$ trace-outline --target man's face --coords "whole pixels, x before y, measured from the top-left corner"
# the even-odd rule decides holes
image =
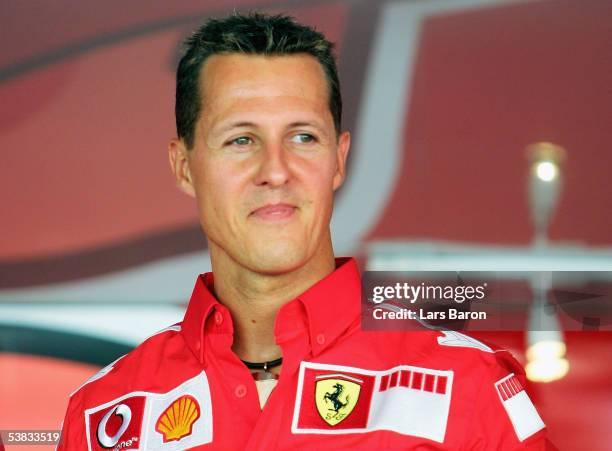
[[[170,145],[171,162],[183,189],[196,197],[202,226],[208,238],[212,257],[223,254],[241,266],[259,273],[276,274],[292,271],[304,265],[320,252],[330,252],[329,227],[334,192],[343,182],[346,157],[349,146],[349,135],[345,132],[337,139],[332,116],[328,106],[329,90],[323,69],[315,58],[305,54],[269,57],[258,55],[229,54],[212,56],[205,62],[200,75],[200,87],[203,99],[200,117],[196,125],[194,147],[187,151],[179,141]]]

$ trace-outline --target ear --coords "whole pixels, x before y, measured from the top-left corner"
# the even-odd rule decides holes
[[[189,165],[188,150],[183,141],[177,138],[175,138],[170,141],[168,148],[169,160],[172,171],[176,179],[179,189],[192,197],[195,197],[195,191],[192,177]]]
[[[350,144],[350,134],[347,130],[339,136],[338,143],[336,153],[336,172],[333,179],[333,187],[334,191],[338,189],[343,183],[345,179],[345,173],[347,157],[349,152]]]

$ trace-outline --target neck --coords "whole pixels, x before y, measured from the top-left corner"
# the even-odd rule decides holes
[[[239,358],[252,362],[260,362],[269,361],[281,357],[281,350],[275,340],[274,329],[277,313],[283,305],[294,299],[320,280],[335,270],[335,263],[330,239],[310,260],[295,269],[283,273],[271,275],[259,273],[239,264],[213,243],[209,242],[214,279],[215,296],[231,311],[234,327],[234,339],[232,348]]]

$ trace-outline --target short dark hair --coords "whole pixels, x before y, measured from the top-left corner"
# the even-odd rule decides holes
[[[185,49],[177,69],[175,114],[178,137],[183,139],[189,149],[193,147],[195,135],[195,125],[199,117],[202,99],[199,87],[199,75],[204,62],[210,55],[233,53],[268,55],[288,55],[302,53],[310,54],[318,60],[324,70],[329,88],[329,108],[333,118],[337,136],[340,132],[342,108],[342,102],[335,58],[333,52],[334,44],[327,40],[323,34],[310,27],[299,24],[292,17],[285,15],[269,15],[258,13],[241,14],[235,13],[225,18],[209,20],[185,41]]]

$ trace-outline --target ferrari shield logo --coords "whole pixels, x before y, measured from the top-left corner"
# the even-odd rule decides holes
[[[315,394],[316,405],[318,412],[325,422],[331,426],[335,426],[349,416],[355,407],[358,401],[363,381],[357,378],[341,374],[327,374],[316,377]]]

